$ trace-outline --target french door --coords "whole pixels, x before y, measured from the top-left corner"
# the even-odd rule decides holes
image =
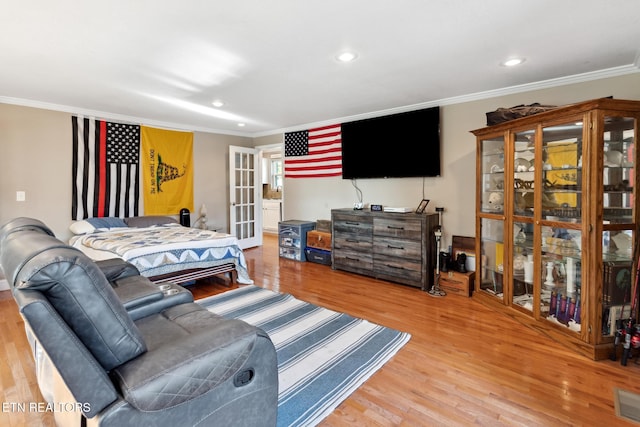
[[[236,236],[239,242],[239,246],[243,249],[262,245],[262,222],[260,176],[260,166],[259,151],[253,148],[234,146],[229,146],[230,213],[230,233]]]

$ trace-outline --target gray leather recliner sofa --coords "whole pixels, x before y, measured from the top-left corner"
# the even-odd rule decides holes
[[[51,407],[59,425],[139,426],[267,426],[276,424],[278,383],[276,352],[266,332],[239,320],[222,318],[194,303],[190,292],[177,286],[175,295],[167,296],[139,273],[131,264],[117,260],[96,263],[76,249],[58,240],[45,224],[33,218],[17,218],[0,227],[0,262],[25,323],[25,329],[34,353],[39,387]]]

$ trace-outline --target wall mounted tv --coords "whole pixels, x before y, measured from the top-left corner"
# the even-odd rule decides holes
[[[440,175],[440,111],[439,107],[418,110],[350,122],[342,123],[342,179],[409,177],[432,177]]]

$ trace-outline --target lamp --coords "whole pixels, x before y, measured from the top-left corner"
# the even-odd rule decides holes
[[[198,223],[201,225],[199,225],[202,230],[206,230],[207,228],[207,209],[205,204],[203,203],[201,206],[198,219],[196,220],[196,224]]]

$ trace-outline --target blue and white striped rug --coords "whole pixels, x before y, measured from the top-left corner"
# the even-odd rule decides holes
[[[266,331],[276,347],[279,375],[278,426],[314,426],[327,416],[345,399],[393,356],[410,338],[410,334],[397,331],[299,300],[288,294],[280,294],[253,285],[249,285],[196,301],[209,310],[228,318],[239,318]]]

